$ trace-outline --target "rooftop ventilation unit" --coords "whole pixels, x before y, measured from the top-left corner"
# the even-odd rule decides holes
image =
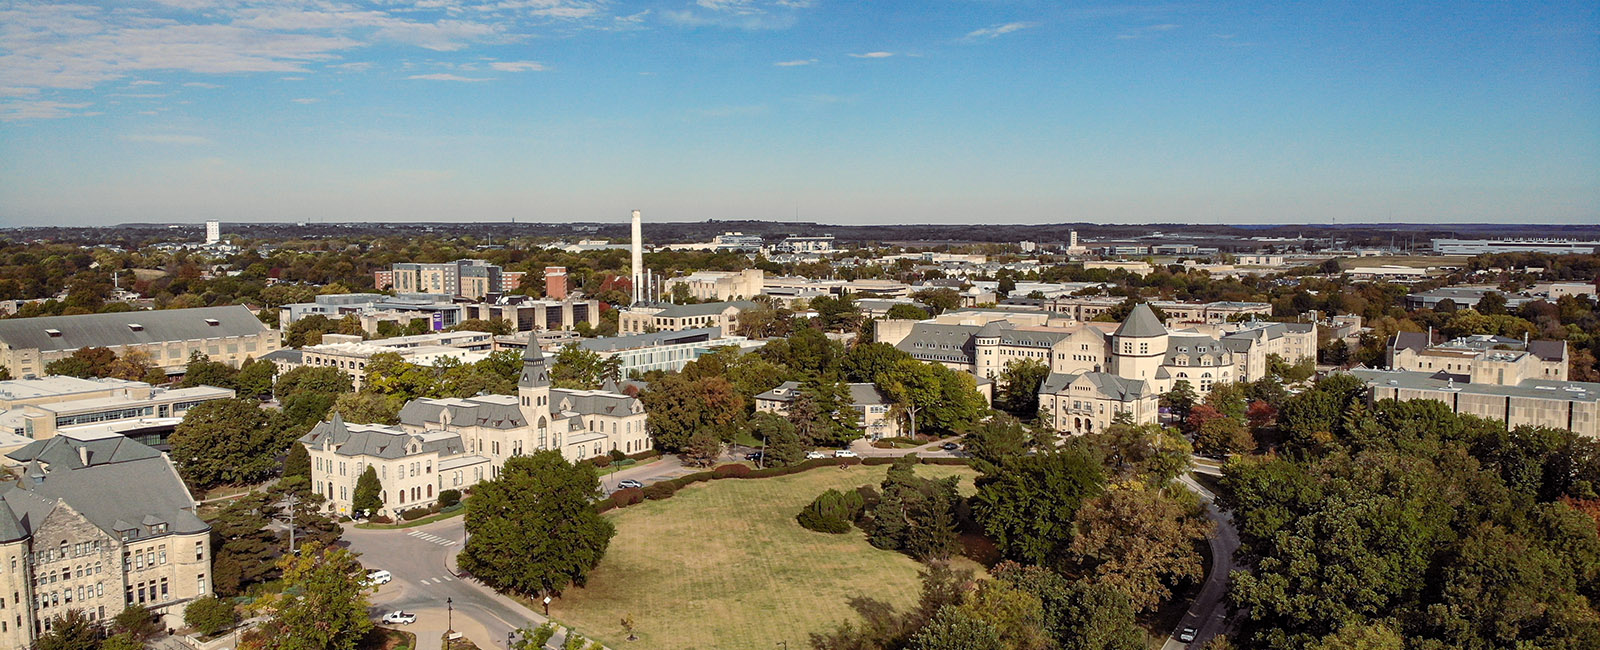
[[[46,329],[45,332],[49,337],[56,338],[60,338],[62,335],[62,331],[55,329]]]

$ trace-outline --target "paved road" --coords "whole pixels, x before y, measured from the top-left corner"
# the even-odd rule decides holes
[[[1216,524],[1216,529],[1209,540],[1213,559],[1212,567],[1199,593],[1161,650],[1182,650],[1187,647],[1199,648],[1213,637],[1225,631],[1228,625],[1226,596],[1230,574],[1234,568],[1234,554],[1239,546],[1238,534],[1230,515],[1216,507],[1213,494],[1186,474],[1179,479],[1185,487],[1198,494],[1206,506],[1209,518]],[[1191,626],[1199,631],[1194,642],[1185,644],[1177,640],[1177,631]],[[1195,472],[1220,476],[1220,471],[1206,465],[1195,465]]]

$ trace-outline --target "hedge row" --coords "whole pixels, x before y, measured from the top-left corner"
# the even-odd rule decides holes
[[[866,465],[874,466],[891,464],[895,459],[888,457],[863,457],[810,459],[787,466],[754,469],[742,464],[725,464],[708,471],[697,472],[647,486],[641,490],[634,488],[619,490],[609,497],[595,502],[596,511],[602,513],[618,507],[624,507],[647,500],[658,500],[670,498],[679,490],[688,485],[712,480],[730,478],[765,478],[790,475],[822,467]],[[919,458],[920,464],[941,465],[969,465],[971,460],[964,458]]]

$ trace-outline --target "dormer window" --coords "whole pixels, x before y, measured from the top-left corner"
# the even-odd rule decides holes
[[[209,326],[215,327],[220,325],[220,321],[216,319],[206,318],[208,319],[204,319],[205,323]]]
[[[136,332],[144,331],[144,325],[137,323],[129,323],[127,325],[130,330]]]
[[[59,338],[62,336],[62,332],[57,329],[45,329],[45,333],[52,338]]]

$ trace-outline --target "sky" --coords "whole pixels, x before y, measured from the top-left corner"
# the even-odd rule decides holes
[[[650,220],[753,219],[851,224],[1113,223],[1600,222],[1600,5],[1591,0],[1541,2],[1245,1],[1152,4],[1007,0],[155,0],[71,3],[0,0],[0,226],[226,221],[623,221],[637,208]]]

